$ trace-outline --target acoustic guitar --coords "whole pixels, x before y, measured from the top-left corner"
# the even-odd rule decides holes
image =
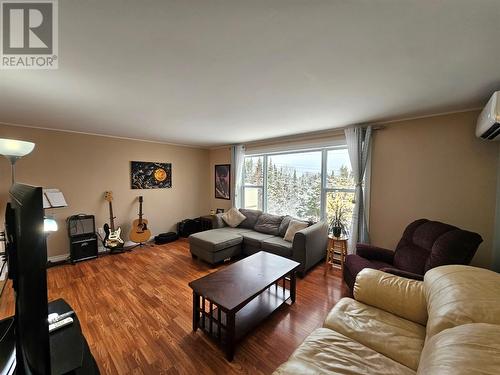
[[[123,248],[124,242],[120,237],[121,233],[121,228],[115,229],[114,220],[115,218],[113,214],[112,202],[113,198],[111,190],[110,191],[105,192],[105,200],[109,203],[110,220],[110,224],[104,224],[103,229],[105,233],[104,244],[105,247],[111,250],[115,250]]]
[[[148,228],[148,220],[144,219],[143,216],[142,206],[143,204],[143,197],[139,195],[139,215],[138,213],[139,218],[134,220],[132,224],[132,228],[129,236],[130,240],[136,243],[143,243],[148,241],[151,237],[151,232]]]

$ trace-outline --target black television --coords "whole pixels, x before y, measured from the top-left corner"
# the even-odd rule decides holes
[[[6,247],[9,275],[13,284],[15,300],[15,308],[14,325],[16,341],[16,370],[18,374],[51,374],[49,336],[47,319],[48,313],[47,278],[46,268],[47,262],[47,254],[46,237],[44,233],[44,214],[42,194],[42,188],[21,184],[14,184],[10,190],[10,201],[7,205],[5,217],[5,227]]]

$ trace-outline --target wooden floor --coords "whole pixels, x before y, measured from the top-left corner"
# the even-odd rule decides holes
[[[297,301],[293,306],[284,305],[246,337],[237,347],[233,362],[227,362],[222,351],[200,331],[192,333],[192,292],[187,283],[217,269],[191,258],[186,240],[180,240],[170,244],[145,248],[138,248],[129,253],[110,255],[72,265],[57,266],[48,270],[49,301],[62,297],[70,303],[76,312],[93,354],[103,374],[270,374],[288,357],[310,332],[321,325],[327,313],[340,298],[347,294],[346,286],[342,282],[339,270],[332,270],[324,276],[324,264],[319,265],[297,282]],[[12,288],[8,285],[0,304],[0,318],[13,315]]]

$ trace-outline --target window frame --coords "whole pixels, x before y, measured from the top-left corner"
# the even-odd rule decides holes
[[[245,202],[245,188],[258,188],[262,189],[262,199],[261,206],[263,212],[267,213],[267,189],[268,157],[272,156],[314,152],[321,152],[321,185],[320,208],[320,220],[327,220],[327,197],[328,193],[343,193],[341,192],[355,193],[355,187],[351,188],[345,188],[329,187],[327,186],[328,152],[332,150],[347,149],[347,145],[344,144],[335,146],[285,151],[250,154],[244,156],[246,157],[263,157],[263,185],[245,184],[245,169],[243,169],[242,179],[243,179],[241,191],[243,205]]]
[[[263,203],[266,202],[267,198],[265,195],[265,188],[267,180],[267,159],[262,153],[257,155],[245,155],[243,162],[244,164],[246,157],[253,158],[263,157],[262,167],[263,169],[263,185],[249,184],[245,184],[245,167],[243,168],[241,190],[241,197],[242,195],[241,201],[244,206],[245,200],[245,188],[257,188],[262,190],[262,199],[261,206],[263,212],[267,212],[266,208]]]

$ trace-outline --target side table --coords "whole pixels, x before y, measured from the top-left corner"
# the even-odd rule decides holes
[[[343,272],[345,258],[347,254],[348,237],[335,237],[329,234],[329,242],[327,250],[325,269],[325,275],[331,267],[340,268],[341,272]]]
[[[213,228],[213,220],[214,216],[212,215],[204,215],[206,216],[201,216],[200,219],[201,231],[204,231],[209,230]]]

